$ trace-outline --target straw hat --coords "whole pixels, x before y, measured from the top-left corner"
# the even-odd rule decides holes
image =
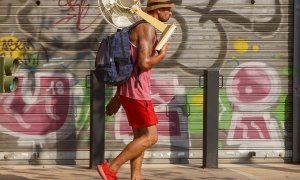
[[[147,4],[147,8],[146,6],[145,11],[151,11],[156,9],[168,7],[173,8],[177,7],[176,6],[171,0],[148,0]]]

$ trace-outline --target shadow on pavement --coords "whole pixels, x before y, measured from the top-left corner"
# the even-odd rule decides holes
[[[29,180],[29,179],[24,177],[13,175],[1,175],[0,173],[0,179],[3,180]]]

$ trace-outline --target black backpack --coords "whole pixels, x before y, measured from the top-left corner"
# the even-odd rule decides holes
[[[147,22],[143,20],[138,22],[128,27],[126,27],[111,35],[104,38],[101,42],[97,52],[95,63],[95,74],[98,81],[105,84],[115,86],[122,84],[128,80],[132,73],[134,68],[134,65],[131,60],[130,41],[130,31],[134,28],[139,24]]]

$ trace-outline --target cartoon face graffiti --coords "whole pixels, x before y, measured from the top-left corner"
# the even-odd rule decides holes
[[[234,107],[240,110],[244,110],[251,111],[251,109],[256,110],[260,109],[260,110],[265,110],[271,108],[270,105],[265,103],[276,103],[279,97],[275,95],[280,92],[280,82],[279,77],[276,71],[272,68],[268,67],[265,63],[257,62],[247,62],[249,63],[244,63],[239,66],[231,73],[227,82],[227,93],[229,96],[229,100],[234,103]]]
[[[70,112],[72,108],[71,105],[71,91],[72,83],[70,74],[56,74],[54,75],[46,73],[36,73],[34,79],[25,76],[21,74],[18,75],[20,83],[20,86],[14,94],[2,94],[0,101],[1,103],[0,108],[0,112],[2,115],[0,119],[0,125],[4,128],[6,133],[20,138],[45,139],[52,136],[56,136],[57,132],[67,135],[70,130],[66,131],[69,127],[67,122],[71,121],[73,117]]]

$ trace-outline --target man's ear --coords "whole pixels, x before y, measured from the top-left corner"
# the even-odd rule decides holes
[[[156,9],[157,12],[156,13],[160,16],[162,11],[161,10],[163,9],[158,8],[160,9]]]
[[[156,13],[160,13],[161,12],[161,8],[157,9],[154,10],[158,12]]]

